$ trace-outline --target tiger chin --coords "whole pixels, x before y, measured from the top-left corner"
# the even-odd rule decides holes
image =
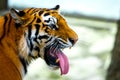
[[[77,34],[70,28],[65,20],[61,15],[59,12],[59,5],[57,5],[53,8],[27,8],[23,10],[10,9],[9,13],[8,13],[0,18],[0,80],[23,80],[24,75],[27,73],[27,68],[31,62],[31,60],[36,59],[40,57],[40,58],[44,59],[44,60],[48,66],[52,67],[53,69],[60,68],[61,73],[61,75],[66,74],[67,74],[69,70],[69,62],[67,57],[62,51],[62,49],[66,48],[71,47],[77,42],[78,38]]]

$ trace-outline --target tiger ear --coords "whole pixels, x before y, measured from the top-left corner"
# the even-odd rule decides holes
[[[52,7],[52,10],[57,10],[58,11],[60,7],[60,5],[56,5],[53,9]]]
[[[17,23],[22,23],[24,18],[22,17],[26,14],[25,13],[24,11],[20,11],[13,8],[11,10],[10,8],[10,13],[12,17],[15,21]]]

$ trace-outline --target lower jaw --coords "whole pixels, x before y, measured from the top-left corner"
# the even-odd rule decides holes
[[[55,70],[59,69],[59,66],[49,66],[50,69]]]
[[[47,66],[50,66],[50,68],[57,69],[59,68],[59,63],[57,61],[56,63],[57,57],[53,56],[49,53],[49,48],[47,48],[45,49],[44,58],[45,62],[49,65]]]

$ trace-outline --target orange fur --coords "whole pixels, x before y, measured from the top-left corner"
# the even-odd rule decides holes
[[[8,33],[7,29],[8,30],[8,23],[3,23],[5,22],[4,19],[5,21],[4,17],[1,17],[0,20],[0,25],[1,23],[0,28],[0,37],[1,35],[0,40],[0,80],[21,80],[22,78],[21,73],[22,75],[21,68],[22,70],[22,65],[20,61],[19,60],[17,50],[17,46],[16,39],[17,31],[14,27],[16,26],[13,26],[14,24],[13,20],[11,20],[11,25],[9,27],[10,27],[10,31]],[[10,15],[8,14],[5,16],[9,17]],[[4,29],[3,25],[6,24],[5,28]],[[3,33],[5,34],[3,37]]]
[[[24,36],[24,32],[27,32],[29,27],[28,24],[30,24],[32,21],[32,30],[36,29],[34,25],[36,22],[36,20],[34,20],[34,17],[40,18],[42,21],[42,17],[39,15],[39,11],[43,11],[42,15],[43,13],[48,13],[53,16],[57,18],[58,20],[57,25],[61,27],[57,30],[53,30],[47,27],[48,26],[41,27],[40,26],[39,32],[43,32],[44,33],[46,29],[47,34],[54,36],[56,36],[62,38],[65,43],[67,40],[67,38],[73,39],[75,44],[76,40],[77,42],[78,37],[75,32],[71,29],[70,29],[65,20],[65,19],[62,18],[62,16],[60,16],[57,10],[51,10],[44,8],[43,9],[39,8],[29,8],[24,10],[23,11],[21,15],[18,15],[16,11],[13,9],[11,9],[11,14],[9,13],[2,17],[0,17],[0,80],[22,80],[23,78],[24,71],[23,68],[24,67],[21,62],[19,58],[19,56],[21,56],[25,59],[29,61],[31,60],[31,57],[28,56],[28,50],[25,37]],[[42,41],[44,42],[40,44],[39,47],[42,48],[43,48],[45,44],[45,40]],[[37,23],[38,24],[41,26],[43,26],[42,25],[41,21],[40,23]],[[16,23],[18,23],[17,27],[16,24]],[[33,55],[37,55],[39,54],[35,54]],[[35,14],[36,12],[36,16]],[[43,53],[42,51],[41,53]]]

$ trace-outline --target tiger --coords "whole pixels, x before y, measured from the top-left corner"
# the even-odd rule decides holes
[[[4,15],[0,17],[0,80],[23,80],[24,77],[27,73],[27,69],[32,60],[34,60],[38,58],[42,58],[48,66],[56,70],[56,69],[60,69],[61,73],[61,75],[67,74],[69,70],[69,62],[67,57],[63,52],[62,50],[65,48],[70,48],[74,46],[78,39],[78,36],[76,32],[71,29],[68,25],[66,21],[60,13],[59,11],[60,5],[56,5],[55,7],[51,8],[26,8],[22,10],[11,8],[9,12]]]

